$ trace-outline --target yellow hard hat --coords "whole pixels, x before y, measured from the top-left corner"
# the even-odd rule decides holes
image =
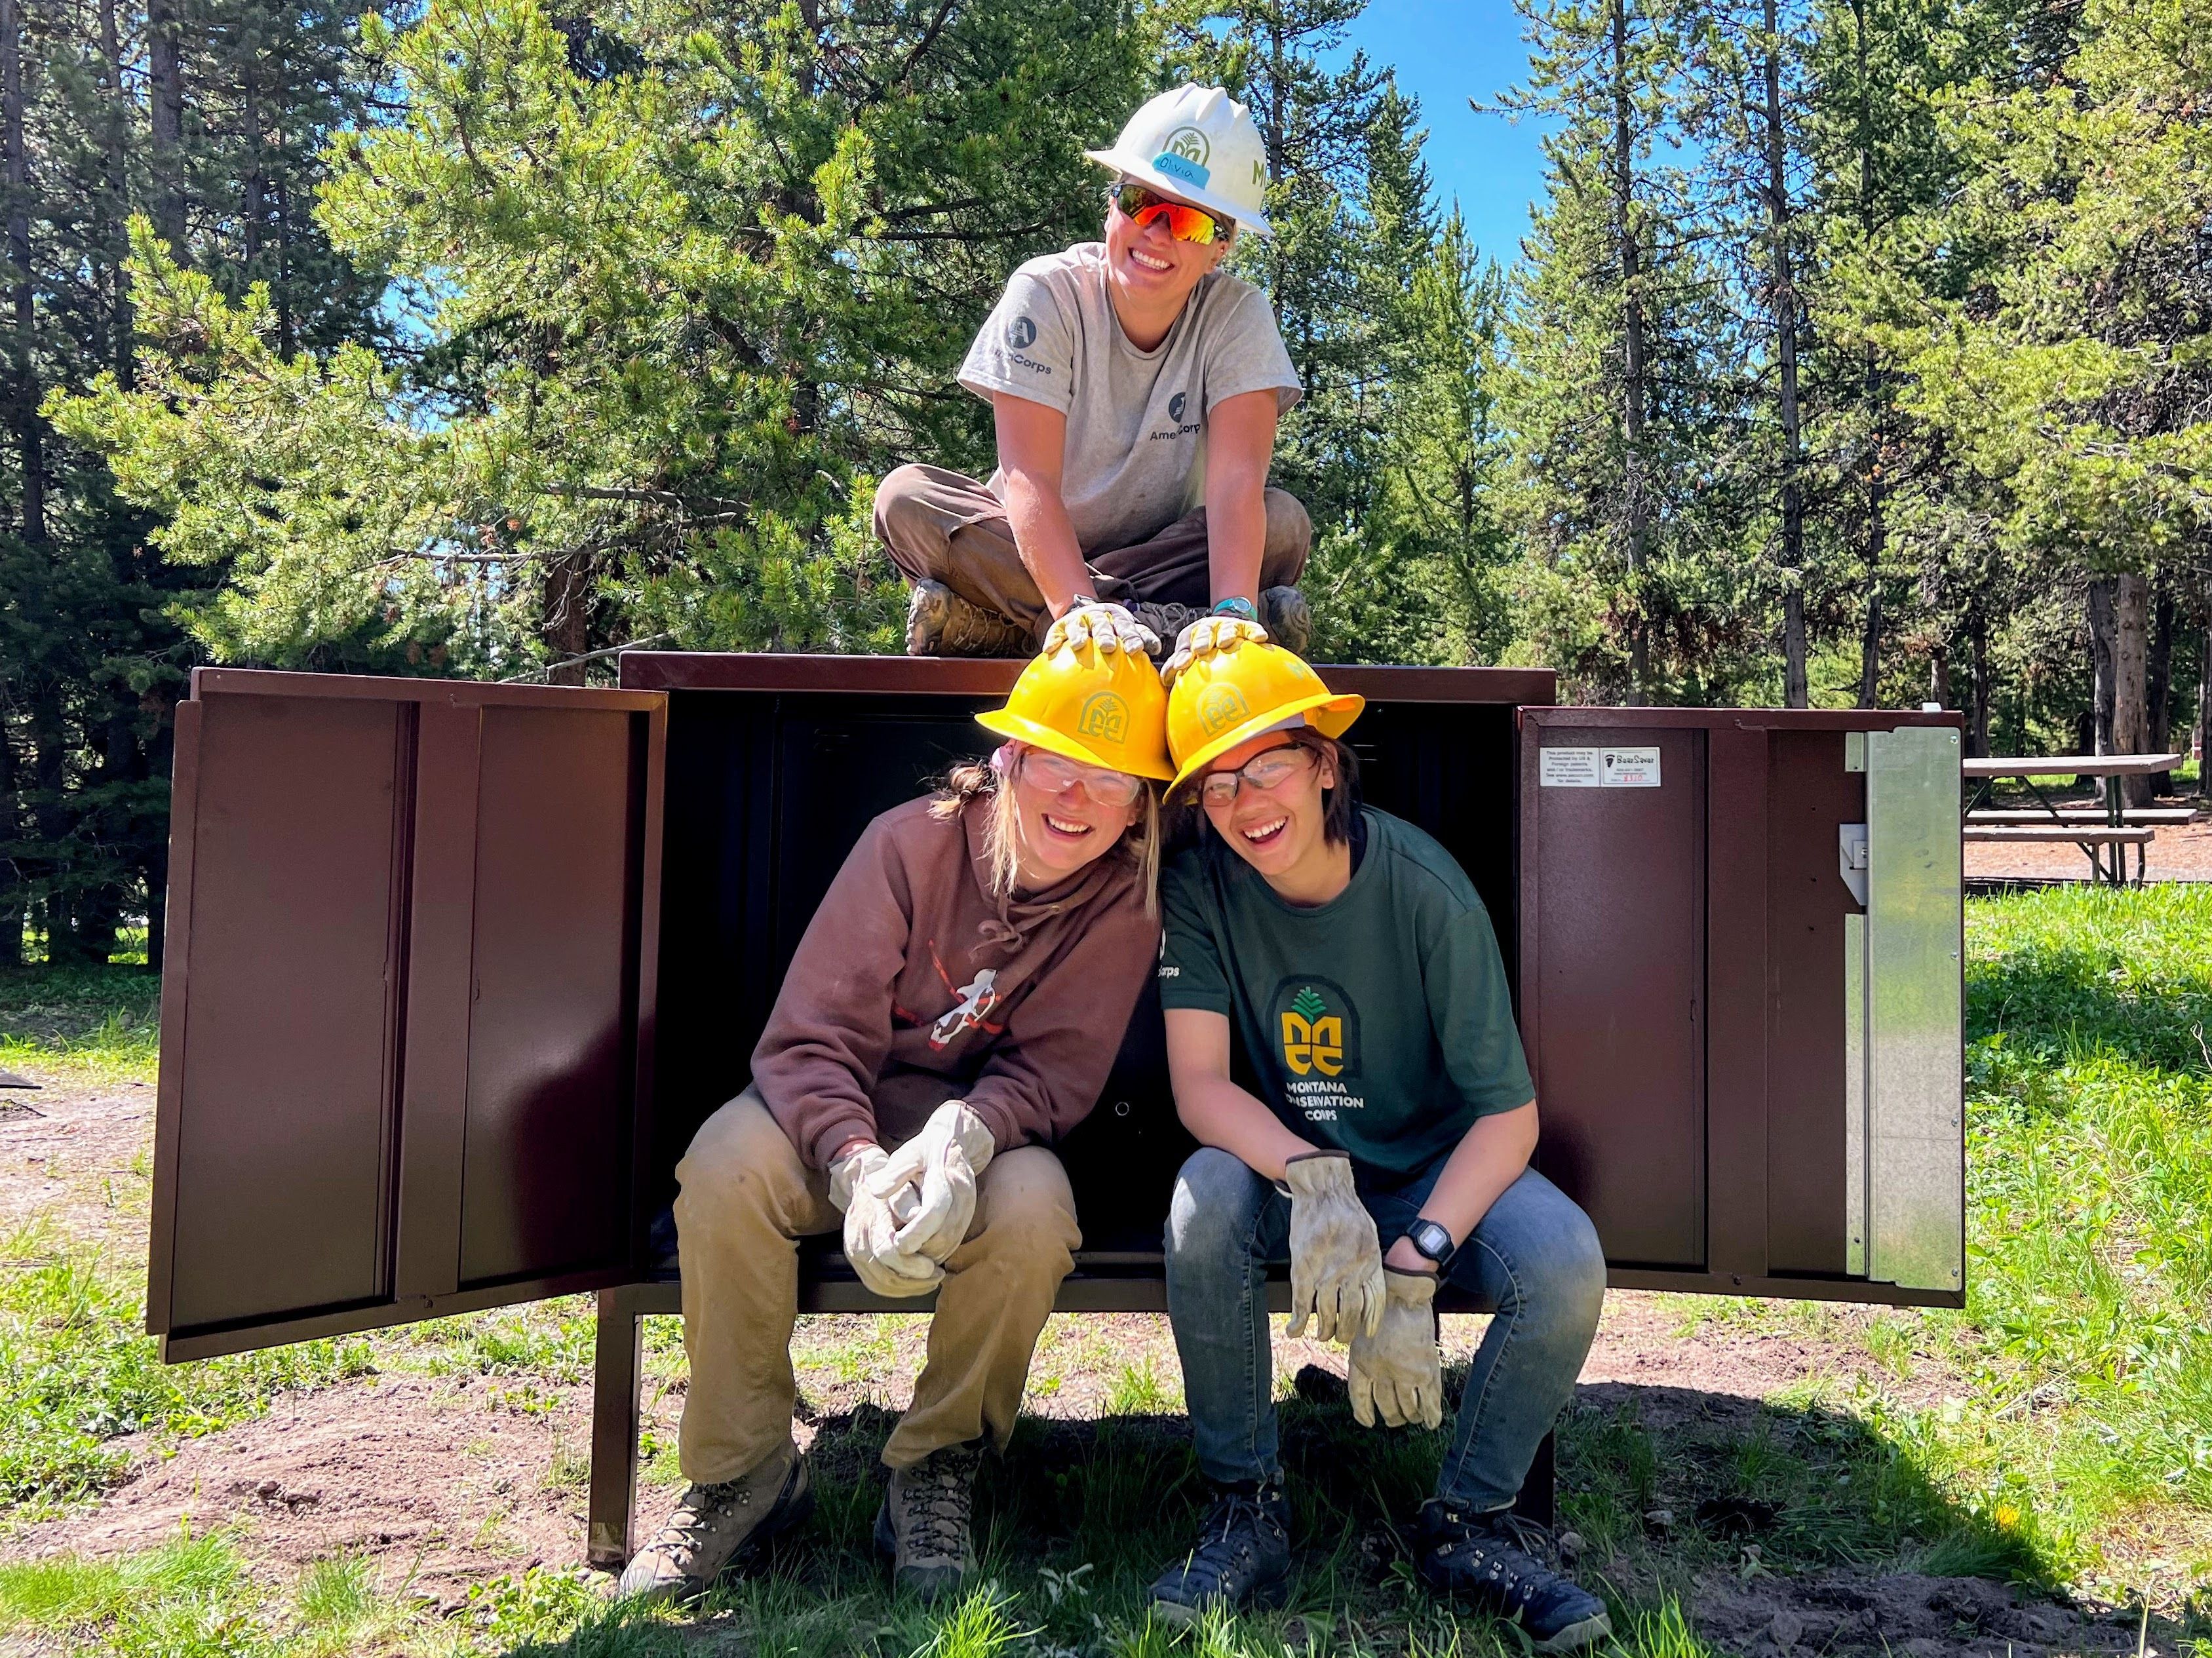
[[[1140,653],[1101,651],[1092,643],[1036,656],[1024,667],[1005,707],[976,716],[986,729],[1090,765],[1164,781],[1172,774],[1164,738],[1167,695],[1151,661]]]
[[[1330,738],[1340,737],[1364,708],[1364,696],[1331,694],[1316,672],[1298,656],[1273,644],[1243,642],[1194,659],[1178,677],[1168,700],[1167,737],[1176,768],[1171,786],[1179,786],[1217,757],[1263,732],[1300,716]]]

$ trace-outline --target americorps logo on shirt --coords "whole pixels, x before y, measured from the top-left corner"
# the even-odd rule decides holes
[[[1025,314],[1012,319],[1006,326],[1006,338],[1009,346],[1015,350],[1025,349],[1035,342],[1037,333],[1036,326],[1031,318]]]
[[[1281,981],[1270,1001],[1270,1016],[1290,1102],[1310,1121],[1334,1121],[1342,1112],[1364,1108],[1364,1096],[1352,1093],[1360,1074],[1358,1014],[1352,999],[1334,981],[1309,975],[1295,975]]]

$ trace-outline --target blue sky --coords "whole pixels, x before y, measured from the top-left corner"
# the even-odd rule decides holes
[[[1374,0],[1349,31],[1350,44],[1365,50],[1371,60],[1395,68],[1401,87],[1419,97],[1430,137],[1425,153],[1443,205],[1457,197],[1474,240],[1484,253],[1508,264],[1516,261],[1528,223],[1528,203],[1543,194],[1539,126],[1528,118],[1517,123],[1469,109],[1470,95],[1489,101],[1526,73],[1526,49],[1520,38],[1520,19],[1506,0]]]

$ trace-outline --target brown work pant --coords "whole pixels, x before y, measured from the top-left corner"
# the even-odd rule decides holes
[[[878,485],[874,501],[874,530],[896,564],[909,580],[936,580],[965,599],[1027,625],[1040,643],[1052,620],[1034,579],[1020,557],[1003,504],[976,479],[925,464],[894,469]],[[1120,602],[1180,603],[1206,609],[1212,602],[1206,509],[1201,507],[1176,520],[1146,541],[1117,549],[1085,550],[1098,596]],[[1265,489],[1266,526],[1259,588],[1295,583],[1305,566],[1311,543],[1310,519],[1297,498],[1278,488]]]
[[[702,1124],[678,1168],[678,1226],[685,1343],[691,1374],[679,1432],[679,1467],[692,1483],[720,1484],[753,1469],[791,1439],[796,1388],[789,1351],[798,1307],[797,1238],[842,1230],[842,1217],[829,1200],[826,1175],[808,1167],[751,1087]],[[1002,1448],[1015,1423],[1034,1346],[1080,1242],[1071,1187],[1056,1155],[1040,1146],[1000,1151],[979,1176],[976,1215],[965,1240],[947,1260],[912,1402],[884,1448],[884,1463],[907,1468],[939,1448],[984,1438]]]

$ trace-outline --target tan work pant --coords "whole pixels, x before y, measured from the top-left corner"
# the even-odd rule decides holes
[[[1040,643],[1052,620],[1033,577],[1022,562],[1003,504],[976,480],[940,467],[908,464],[893,471],[879,483],[874,501],[874,530],[895,563],[910,580],[937,580],[965,599],[1027,625]],[[1139,544],[1114,550],[1085,550],[1086,562],[1101,598],[1123,602],[1180,603],[1206,609],[1212,602],[1206,509],[1200,507]],[[1295,583],[1305,566],[1311,543],[1311,520],[1297,497],[1272,487],[1264,491],[1266,525],[1259,588]]]
[[[690,1382],[679,1434],[679,1467],[692,1483],[719,1484],[751,1470],[791,1439],[796,1388],[789,1349],[798,1309],[797,1238],[842,1230],[842,1216],[829,1201],[826,1175],[808,1167],[751,1087],[702,1124],[676,1172],[681,1187],[675,1206]],[[912,1402],[887,1442],[882,1459],[891,1468],[908,1467],[939,1448],[984,1438],[1002,1448],[1017,1418],[1030,1356],[1080,1242],[1071,1187],[1056,1155],[1040,1146],[999,1151],[979,1178],[976,1215],[965,1240],[947,1260]]]

